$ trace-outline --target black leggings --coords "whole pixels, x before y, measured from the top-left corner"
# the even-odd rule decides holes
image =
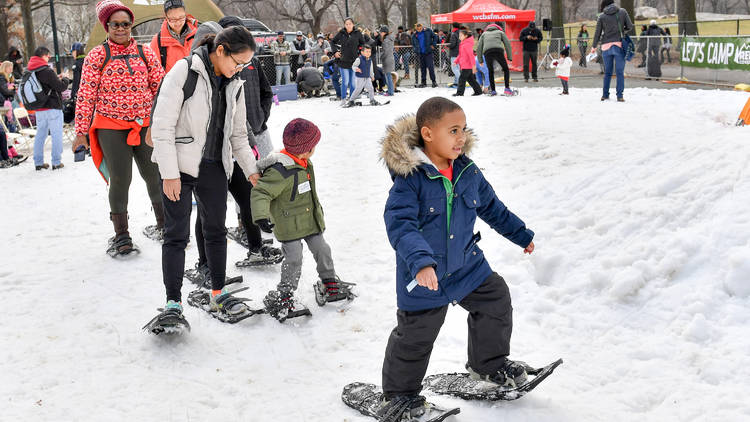
[[[475,94],[481,94],[482,92],[481,88],[478,83],[476,77],[471,69],[461,69],[459,79],[457,90],[457,94],[460,96],[464,95],[466,82],[468,82],[472,88]]]
[[[252,184],[245,178],[244,173],[238,164],[235,162],[232,176],[228,186],[228,190],[232,195],[240,209],[240,221],[246,232],[248,237],[249,249],[253,251],[259,250],[262,245],[262,239],[260,229],[253,222],[250,199],[252,188]],[[199,257],[199,265],[204,265],[207,261],[204,240],[202,232],[202,224],[200,219],[196,219],[195,230],[196,242],[198,247]]]
[[[494,61],[498,62],[502,66],[504,77],[504,84],[506,89],[509,89],[510,76],[509,69],[506,59],[504,49],[500,48],[494,48],[486,51],[484,55],[488,70],[490,82],[490,91],[496,91],[494,76]]]
[[[0,160],[8,160],[9,158],[8,151],[7,138],[5,133],[1,128],[0,130]]]
[[[167,300],[181,301],[181,289],[185,263],[185,248],[189,240],[190,230],[190,217],[192,209],[192,197],[194,192],[197,199],[198,220],[203,220],[201,234],[205,239],[208,265],[212,279],[212,290],[221,290],[225,282],[227,246],[225,222],[226,213],[227,187],[226,175],[222,162],[204,160],[200,164],[198,178],[182,173],[180,174],[181,186],[179,201],[172,201],[164,195],[165,226],[164,241],[162,248],[162,262],[163,280],[166,290]]]

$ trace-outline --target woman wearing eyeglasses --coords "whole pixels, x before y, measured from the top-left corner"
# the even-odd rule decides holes
[[[181,288],[185,263],[185,248],[189,239],[193,192],[197,200],[198,217],[201,221],[208,269],[211,275],[210,311],[222,319],[240,318],[249,309],[240,301],[235,299],[224,288],[226,268],[227,246],[225,222],[228,186],[234,169],[233,156],[248,180],[254,185],[259,177],[255,159],[249,141],[252,134],[248,133],[243,81],[236,76],[252,61],[255,48],[253,37],[244,27],[234,26],[204,38],[191,56],[176,63],[165,78],[154,108],[152,132],[154,150],[153,159],[158,165],[163,184],[163,199],[166,217],[162,258],[163,279],[166,289],[167,311],[181,313]]]
[[[195,37],[198,24],[197,20],[192,16],[186,13],[185,6],[183,0],[165,0],[163,7],[164,7],[165,19],[162,24],[160,32],[155,35],[150,44],[151,49],[159,55],[161,65],[167,73],[176,62],[189,54]]]
[[[134,246],[128,230],[128,196],[132,175],[132,163],[134,159],[146,185],[156,219],[156,226],[148,226],[144,232],[159,239],[163,230],[163,211],[160,183],[157,166],[150,160],[153,149],[144,140],[150,121],[151,107],[164,74],[158,58],[148,46],[139,45],[130,35],[134,19],[133,12],[118,0],[103,0],[96,5],[97,16],[108,34],[107,40],[90,51],[85,58],[77,100],[75,121],[76,139],[73,145],[73,150],[87,145],[87,134],[93,161],[102,176],[109,185],[110,218],[114,227],[115,235],[111,240],[107,251],[112,257],[129,254],[137,250]]]

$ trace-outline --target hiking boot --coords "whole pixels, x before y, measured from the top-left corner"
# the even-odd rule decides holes
[[[438,86],[436,82],[432,82],[431,86],[432,88],[436,88]]]
[[[41,165],[36,165],[35,168],[38,172],[39,171],[43,169],[47,169],[49,168],[49,164],[47,163],[45,163]]]
[[[622,97],[618,97],[617,100],[617,102],[625,102],[624,98]]]
[[[601,99],[601,101],[605,101],[609,100],[609,97],[602,96]]]
[[[242,302],[235,299],[225,286],[218,295],[211,294],[209,305],[212,312],[222,312],[231,315],[236,315],[244,313],[247,306]]]
[[[65,164],[61,163],[57,165],[54,165],[52,166],[52,170],[62,169],[65,166],[63,165]]]
[[[467,362],[466,367],[472,379],[487,381],[506,387],[514,388],[521,385],[527,381],[528,379],[524,363],[510,360],[506,358],[502,364],[499,370],[491,374],[480,374],[474,371]]]

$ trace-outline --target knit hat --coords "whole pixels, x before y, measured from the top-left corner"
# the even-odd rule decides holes
[[[296,118],[287,124],[283,132],[283,143],[286,151],[292,154],[297,155],[311,151],[316,146],[320,139],[321,135],[319,128],[313,122],[300,118]]]
[[[388,26],[384,25],[380,27],[379,32],[385,33],[389,33],[390,32]]]
[[[243,26],[243,24],[240,18],[236,16],[223,16],[218,22],[218,23],[222,28],[226,28],[234,26]]]
[[[185,8],[185,6],[183,0],[165,0],[163,5],[164,9],[165,12],[171,9],[176,8]]]
[[[324,40],[325,38],[324,34],[320,33],[317,35],[317,39],[323,38]]]
[[[103,0],[96,4],[96,10],[98,18],[101,23],[104,27],[106,32],[108,28],[107,24],[111,15],[119,11],[124,11],[130,15],[131,22],[135,20],[133,12],[119,0]]]
[[[284,35],[284,31],[280,30],[278,32],[277,30],[277,35]]]
[[[77,51],[82,52],[84,49],[84,45],[78,41],[71,46],[71,54],[73,51]]]

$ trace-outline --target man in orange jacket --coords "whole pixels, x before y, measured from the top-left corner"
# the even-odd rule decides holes
[[[160,32],[155,35],[152,40],[150,46],[153,51],[158,55],[163,68],[168,72],[177,61],[185,57],[190,53],[192,44],[195,36],[198,24],[197,20],[192,16],[186,13],[185,6],[183,0],[166,0],[164,3],[165,19],[162,24]]]

